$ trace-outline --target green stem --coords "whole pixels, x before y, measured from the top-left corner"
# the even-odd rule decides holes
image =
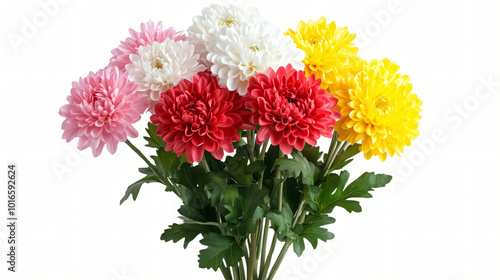
[[[335,130],[330,144],[330,145],[328,153],[327,158],[325,161],[324,166],[322,172],[322,176],[320,177],[324,177],[328,172],[333,162],[332,157],[338,145],[338,134]]]
[[[272,280],[282,262],[286,254],[288,249],[292,242],[293,241],[289,238],[288,237],[282,249],[279,254],[277,259],[270,272],[270,274],[267,280]]]
[[[263,249],[262,254],[260,274],[260,279],[265,279],[270,266],[276,245],[278,236],[277,232],[275,231],[272,241],[270,249],[266,258],[265,253],[265,249]],[[282,209],[283,201],[283,182],[280,182],[278,189],[278,213],[281,213]],[[281,170],[277,167],[275,176],[276,180],[281,178]],[[268,233],[267,231],[269,227],[269,220],[266,220],[266,229],[264,242],[265,240],[267,243],[267,237]],[[279,150],[279,158],[284,157],[283,151]]]
[[[206,172],[207,173],[211,172],[211,171],[205,156],[203,154],[202,160],[201,158],[200,164],[202,165]]]
[[[268,219],[267,218],[264,227],[264,232],[262,240],[261,255],[260,268],[259,275],[262,277],[265,266],[266,261],[266,257],[267,241],[268,237],[269,223],[270,223]]]
[[[263,280],[267,279],[265,278],[269,269],[270,265],[271,265],[272,257],[274,253],[277,242],[278,236],[277,232],[275,230],[270,248],[270,249],[266,258],[266,260],[264,268],[260,276],[262,280]]]
[[[232,280],[232,278],[231,274],[229,270],[222,261],[221,266],[221,271],[223,275],[226,280]]]
[[[239,271],[238,266],[235,266],[231,267],[234,277],[234,280],[240,280],[239,273]]]
[[[240,280],[245,280],[246,278],[244,270],[243,262],[241,261],[240,261],[238,266],[240,278]]]
[[[254,270],[256,259],[256,242],[257,236],[256,238],[256,233],[252,233],[250,239],[251,240],[250,247],[250,251],[249,260],[247,264],[247,276],[248,280],[253,280],[254,278]]]
[[[255,140],[255,130],[249,130],[251,131],[247,131],[247,140],[249,152],[250,157],[250,161],[251,163],[255,162],[254,150]]]
[[[178,197],[182,199],[181,194],[180,196],[180,191],[177,186],[173,184],[163,176],[163,174],[156,172],[156,168],[140,150],[127,139],[125,142],[142,160],[146,163],[155,176],[159,178],[160,182],[167,186],[172,188],[174,192]]]
[[[265,140],[261,147],[261,150],[259,154],[259,160],[264,160],[266,150],[269,143],[269,138]]]

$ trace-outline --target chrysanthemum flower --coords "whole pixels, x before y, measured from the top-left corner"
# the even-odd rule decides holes
[[[410,146],[411,142],[419,135],[418,127],[422,102],[418,99],[417,95],[411,93],[412,86],[409,82],[409,76],[398,73],[399,66],[387,59],[379,61],[375,60],[365,64],[359,73],[346,79],[338,78],[335,84],[331,85],[329,90],[339,101],[336,108],[342,114],[342,118],[337,122],[335,129],[339,135],[339,140],[354,143],[362,141],[361,149],[366,159],[377,156],[384,161],[388,155],[392,156],[403,152],[405,146]]]
[[[252,123],[261,125],[257,134],[256,140],[259,145],[269,138],[272,145],[279,145],[281,150],[285,154],[290,154],[294,146],[298,150],[302,150],[306,142],[315,146],[320,136],[332,137],[333,128],[340,115],[334,108],[338,100],[320,87],[321,81],[313,75],[306,77],[303,71],[298,71],[289,64],[285,67],[280,67],[276,72],[271,68],[264,74],[258,74],[249,81],[248,93],[244,98],[245,105],[253,111],[251,118]]]
[[[118,142],[125,142],[128,137],[137,137],[138,133],[131,124],[138,121],[149,104],[141,100],[136,91],[136,86],[128,80],[127,75],[115,67],[107,67],[95,73],[90,72],[86,78],[80,78],[79,82],[73,82],[71,93],[67,98],[68,103],[60,108],[59,114],[66,118],[62,124],[63,134],[62,138],[68,142],[79,136],[78,149],[82,150],[89,147],[92,149],[94,157],[100,155],[105,145],[112,155],[116,152]]]
[[[172,88],[178,84],[183,79],[191,78],[195,73],[205,70],[205,66],[198,62],[199,55],[194,53],[194,46],[190,43],[186,41],[176,41],[166,38],[163,43],[153,42],[151,45],[139,47],[138,54],[134,54],[130,55],[131,63],[126,65],[127,72],[129,73],[131,81],[138,85],[139,91],[145,95],[145,100],[149,102],[152,108],[160,99],[160,93]]]
[[[301,20],[297,27],[297,32],[289,29],[285,34],[291,37],[297,45],[297,47],[305,51],[307,57],[302,61],[305,65],[305,69],[306,76],[313,74],[318,78],[322,80],[322,86],[325,90],[329,84],[334,82],[337,76],[345,76],[360,71],[361,61],[357,55],[358,49],[352,42],[357,35],[349,33],[347,27],[339,27],[333,22],[327,24],[325,18],[321,17],[317,22],[309,20],[307,24]]]
[[[226,29],[226,36],[214,37],[207,48],[208,52],[207,59],[213,64],[210,70],[218,76],[221,86],[226,86],[231,90],[237,90],[240,95],[246,94],[249,79],[259,73],[265,73],[268,68],[278,69],[281,66],[292,64],[294,68],[302,69],[305,65],[301,62],[305,56],[303,51],[297,48],[295,44],[291,38],[283,34],[278,28],[268,24],[262,24],[250,25],[244,24],[238,29]]]
[[[209,7],[204,8],[201,15],[193,17],[193,24],[188,29],[188,40],[192,42],[195,46],[196,52],[200,54],[200,60],[209,68],[212,64],[207,59],[207,46],[213,37],[225,36],[227,29],[238,29],[244,24],[254,25],[258,22],[262,21],[260,14],[256,8],[244,8],[232,5],[222,6],[213,4]]]
[[[191,81],[183,80],[177,86],[162,93],[160,103],[155,104],[155,113],[151,117],[152,123],[158,126],[157,133],[166,143],[166,150],[172,150],[179,156],[185,153],[188,162],[192,163],[200,161],[205,150],[212,153],[215,158],[222,159],[225,151],[230,153],[234,151],[232,143],[241,139],[238,129],[254,129],[249,120],[250,112],[244,107],[240,96],[235,92],[219,86],[216,78],[206,71],[194,75]]]
[[[150,45],[154,42],[163,42],[167,38],[176,41],[185,40],[185,35],[180,32],[175,31],[172,27],[165,30],[163,30],[162,21],[156,24],[151,21],[140,24],[141,31],[137,32],[131,28],[129,30],[131,37],[128,38],[121,42],[119,46],[111,51],[113,56],[110,60],[109,66],[117,66],[121,71],[125,71],[125,65],[131,63],[129,56],[132,54],[137,54],[138,50],[140,46],[146,46]]]

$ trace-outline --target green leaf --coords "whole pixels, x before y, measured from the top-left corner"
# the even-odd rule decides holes
[[[383,187],[393,179],[390,175],[370,173],[366,172],[346,187],[345,186],[349,177],[349,173],[346,171],[342,171],[340,175],[332,174],[329,175],[326,182],[322,184],[322,192],[318,200],[319,208],[319,213],[330,213],[337,206],[344,208],[347,212],[361,212],[362,209],[358,201],[351,200],[351,198],[371,198],[372,196],[369,192],[374,190],[374,188]]]
[[[244,183],[248,184],[252,183],[252,176],[246,173],[246,169],[248,162],[248,155],[247,150],[242,148],[243,147],[238,147],[234,156],[230,156],[226,157],[226,162],[225,160],[227,171],[231,176],[235,182],[240,183]]]
[[[297,238],[293,240],[293,247],[294,251],[298,257],[300,257],[305,249],[304,238]]]
[[[264,216],[264,208],[266,205],[266,199],[268,195],[268,191],[265,189],[259,190],[257,185],[254,184],[250,186],[244,186],[238,187],[239,195],[233,205],[223,205],[225,211],[223,212],[226,222],[221,225],[222,228],[225,228],[230,230],[231,235],[241,238],[245,238],[250,234],[256,231],[257,221]]]
[[[292,154],[293,159],[283,158],[276,159],[275,166],[279,164],[279,169],[286,172],[289,177],[293,177],[298,178],[300,174],[302,179],[303,184],[310,185],[314,185],[315,181],[319,178],[320,173],[320,169],[313,163],[309,161],[306,157],[304,157],[300,151],[293,151]]]
[[[299,190],[299,185],[296,178],[287,178],[283,183],[283,196],[293,212],[295,213],[300,203],[301,195],[301,190]],[[278,197],[276,197],[275,201],[272,201],[277,203],[278,201]]]
[[[203,185],[200,183],[202,179],[206,174],[202,167],[198,165],[193,167],[189,164],[183,164],[179,170],[176,170],[174,179],[178,183],[181,195],[181,196],[186,203],[180,207],[178,211],[181,215],[200,222],[206,222],[215,221],[216,219],[215,209],[211,206]]]
[[[200,251],[199,258],[199,267],[202,268],[213,269],[216,271],[221,265],[223,260],[225,260],[228,266],[236,266],[243,256],[243,252],[241,248],[237,243],[233,237],[227,236],[223,236],[217,233],[211,232],[206,234],[203,234],[203,238],[200,243],[207,246],[207,248]]]
[[[311,244],[314,249],[316,249],[319,240],[326,241],[334,238],[334,234],[330,232],[325,228],[321,227],[325,225],[334,223],[335,219],[326,215],[319,215],[315,216],[310,216],[306,220],[300,233],[300,237],[307,239]]]
[[[191,166],[191,164],[187,163],[181,165],[179,169],[175,171],[175,173],[174,177],[177,181],[180,184],[185,186],[189,189],[192,190],[197,188],[199,183],[199,180],[205,175],[205,171],[203,169],[200,165],[195,166]]]
[[[233,148],[236,149],[241,146],[245,146],[247,144],[243,139],[242,137],[240,140],[233,142]]]
[[[250,175],[258,176],[261,172],[265,170],[266,167],[263,161],[256,161],[246,166],[245,170],[245,174]]]
[[[155,163],[165,176],[166,177],[172,177],[182,164],[187,163],[187,160],[185,154],[182,154],[179,158],[174,151],[166,151],[158,148],[157,152],[157,156],[152,156]]]
[[[290,206],[286,203],[284,203],[282,209],[281,213],[274,212],[270,212],[266,213],[265,217],[269,219],[272,223],[272,228],[278,233],[278,237],[280,241],[285,241],[286,237],[295,238],[296,234],[292,230],[293,213],[290,208]]]
[[[144,183],[159,182],[160,182],[159,178],[148,168],[139,168],[139,171],[144,174],[146,174],[146,176],[130,185],[127,189],[124,196],[123,197],[120,201],[120,205],[128,199],[131,194],[134,201],[137,199],[139,191]]]
[[[330,172],[343,168],[345,166],[353,160],[351,158],[360,152],[360,144],[354,144],[350,145],[343,151],[337,155],[330,168]]]
[[[158,127],[150,122],[148,122],[146,130],[148,134],[149,135],[143,138],[149,142],[145,145],[148,147],[165,150],[166,144],[161,137],[156,134],[156,133]]]
[[[224,162],[213,157],[213,155],[209,152],[205,151],[204,153],[204,157],[209,167],[212,172],[218,172],[222,171],[225,167],[225,166]]]
[[[172,241],[175,243],[182,239],[186,239],[184,241],[184,248],[187,248],[188,244],[195,238],[200,234],[206,234],[210,232],[217,232],[219,231],[218,227],[205,225],[184,223],[185,224],[174,224],[164,231],[160,238],[160,239],[166,241],[164,242]]]
[[[301,151],[304,157],[308,159],[307,160],[317,165],[320,163],[319,160],[321,157],[323,153],[321,152],[320,151],[320,147],[318,146],[313,146],[309,144],[306,143],[305,148]]]
[[[318,200],[319,200],[321,196],[322,190],[320,187],[314,186],[305,186],[306,190],[305,193],[307,194],[305,202],[307,206],[307,210],[312,213],[317,213],[319,209],[320,205],[319,207]]]
[[[212,207],[220,203],[233,205],[235,200],[239,194],[238,189],[236,185],[227,183],[227,178],[223,172],[210,172],[204,176],[202,184],[206,186],[208,190],[211,190],[211,195],[210,199]]]
[[[266,153],[265,154],[264,163],[265,167],[264,174],[264,178],[271,178],[275,177],[271,174],[272,172],[274,167],[275,161],[279,156],[280,149],[279,146],[270,145]],[[271,191],[272,189],[272,181],[271,184],[266,186],[270,189]],[[256,148],[260,147],[256,144]],[[267,179],[263,181],[266,183]]]

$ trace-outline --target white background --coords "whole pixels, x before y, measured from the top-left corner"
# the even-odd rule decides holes
[[[383,163],[375,159],[367,161],[360,156],[349,166],[355,176],[366,170],[392,174],[396,179],[386,188],[375,191],[373,199],[362,201],[363,213],[349,214],[342,210],[334,211],[337,222],[330,227],[337,237],[313,253],[309,246],[301,259],[288,255],[276,279],[398,280],[500,280],[500,218],[499,149],[500,59],[499,20],[500,6],[497,1],[351,1],[265,1],[253,2],[269,21],[283,29],[294,28],[300,20],[317,19],[323,15],[358,34],[359,55],[367,60],[388,58],[400,64],[402,73],[410,75],[416,93],[423,102],[421,135],[401,158],[393,158]],[[136,168],[144,165],[138,157],[122,143],[113,157],[105,151],[98,159],[86,152],[76,152],[76,143],[66,143],[61,138],[59,109],[65,102],[73,81],[105,66],[111,56],[110,51],[128,36],[128,28],[139,29],[140,23],[151,19],[180,30],[189,27],[193,16],[199,14],[209,1],[61,1],[48,16],[41,1],[2,1],[0,9],[1,78],[0,168],[6,170],[7,163],[17,162],[19,190],[18,273],[7,272],[6,173],[2,173],[0,197],[0,279],[36,280],[41,279],[59,280],[194,279],[222,279],[221,274],[198,268],[197,257],[200,247],[197,242],[184,251],[181,244],[165,243],[158,238],[168,225],[179,221],[176,212],[180,202],[170,193],[165,193],[160,185],[144,185],[137,201],[129,200],[120,206],[119,201],[128,185],[141,177]],[[39,26],[25,37],[21,31],[34,21]],[[147,117],[135,126],[143,134]],[[14,35],[24,38],[18,46],[10,41]],[[486,88],[482,80],[498,81]],[[144,141],[139,138],[132,141],[142,148]]]

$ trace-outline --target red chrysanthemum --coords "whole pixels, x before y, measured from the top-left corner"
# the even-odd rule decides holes
[[[232,143],[241,139],[238,129],[254,129],[254,126],[250,124],[249,119],[251,113],[244,107],[241,98],[238,93],[219,86],[216,78],[208,72],[201,72],[194,75],[191,80],[182,80],[178,85],[161,94],[161,102],[155,105],[155,114],[151,116],[152,123],[158,126],[157,133],[166,143],[166,150],[172,150],[179,156],[186,152],[187,161],[191,163],[200,161],[205,150],[212,153],[215,158],[222,159],[224,152],[234,152]]]
[[[302,150],[306,142],[315,146],[320,136],[332,137],[333,127],[340,117],[340,113],[333,110],[338,100],[321,88],[321,80],[317,79],[312,75],[306,78],[303,71],[298,71],[289,64],[285,67],[281,67],[275,72],[271,67],[266,74],[258,74],[249,80],[247,92],[243,99],[246,107],[252,109],[251,122],[261,125],[256,140],[259,145],[269,138],[272,145],[280,145],[281,151],[285,154],[290,154],[294,146],[298,150]]]

